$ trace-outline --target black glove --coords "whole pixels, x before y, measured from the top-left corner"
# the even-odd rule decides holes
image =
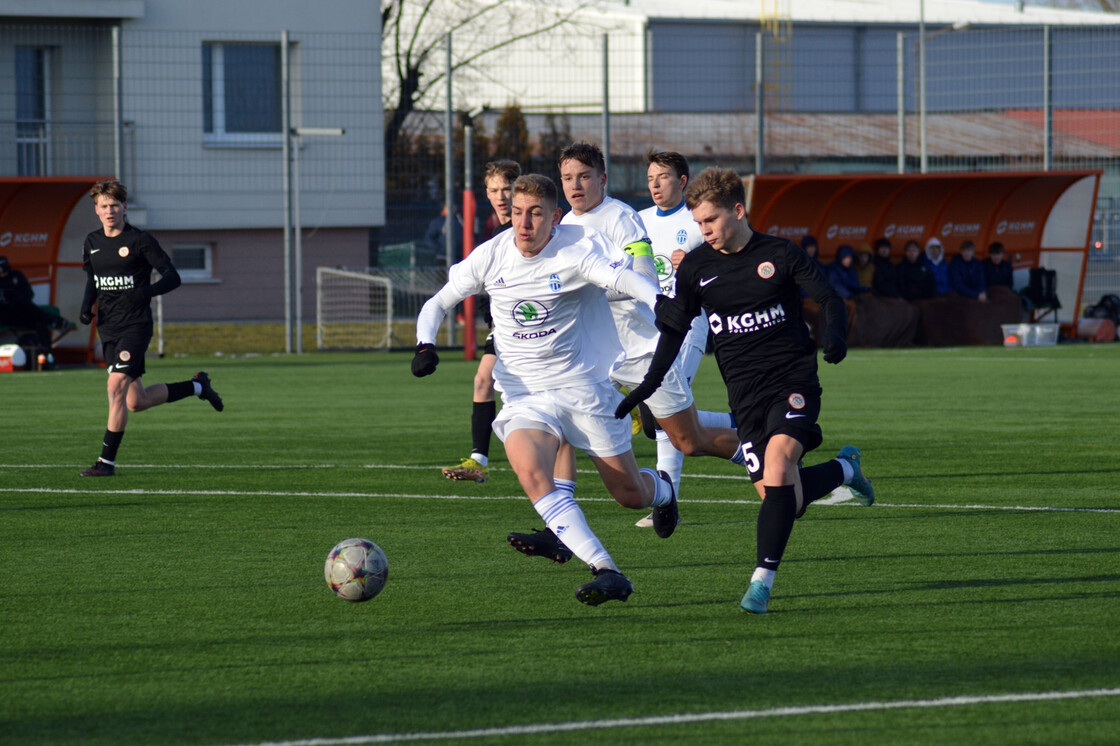
[[[846,357],[847,351],[847,345],[845,337],[835,332],[827,335],[824,341],[824,361],[831,364],[838,364]]]
[[[94,317],[94,315],[91,310],[83,310],[80,312],[79,319],[80,323],[87,326],[91,324]]]
[[[614,416],[618,419],[629,417],[631,412],[639,403],[644,401],[652,395],[658,386],[644,381],[640,385],[630,392],[616,408]]]
[[[435,372],[439,359],[433,344],[427,343],[423,343],[417,345],[415,354],[411,364],[411,370],[413,375],[417,377],[422,377],[430,375]]]

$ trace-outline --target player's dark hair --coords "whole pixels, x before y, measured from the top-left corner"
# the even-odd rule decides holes
[[[686,190],[685,201],[689,210],[695,210],[702,202],[710,202],[719,208],[731,210],[738,204],[746,205],[746,194],[742,179],[734,170],[710,167],[703,171],[693,180],[689,184]]]
[[[1004,245],[1000,242],[996,241],[991,243],[988,248],[989,255],[994,254],[1002,254],[1006,251]]]
[[[601,149],[596,145],[584,142],[579,142],[567,146],[560,153],[557,161],[558,167],[568,160],[575,160],[587,166],[597,170],[601,174],[606,172],[605,160]]]
[[[127,202],[127,189],[122,183],[115,179],[107,179],[96,182],[89,191],[90,198],[96,203],[98,197],[103,195],[108,196],[114,200],[123,203]]]
[[[689,177],[689,165],[687,159],[679,153],[674,151],[658,151],[650,150],[647,154],[647,165],[657,164],[663,166],[673,169],[677,176]]]
[[[521,174],[521,170],[520,166],[517,162],[510,160],[497,160],[486,163],[483,179],[484,185],[491,177],[500,176],[512,184]]]
[[[558,191],[556,185],[549,177],[539,174],[526,174],[520,176],[513,182],[512,191],[513,195],[523,194],[537,198],[547,203],[553,208],[558,204]]]
[[[963,252],[965,249],[975,250],[976,246],[972,240],[965,239],[961,244],[958,250]]]
[[[885,246],[888,248],[892,248],[891,242],[888,238],[884,237],[880,237],[875,241],[874,248],[877,253],[879,248]]]

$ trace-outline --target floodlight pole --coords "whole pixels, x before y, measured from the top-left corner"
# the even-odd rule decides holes
[[[920,173],[924,174],[928,172],[927,123],[926,58],[925,5],[925,0],[920,0],[919,41],[919,129],[920,151]]]

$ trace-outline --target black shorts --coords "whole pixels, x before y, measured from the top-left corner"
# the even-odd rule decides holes
[[[145,372],[145,355],[153,335],[153,325],[144,325],[125,328],[111,334],[101,333],[104,360],[109,373],[123,373],[133,379],[140,379]]]
[[[491,331],[484,342],[483,349],[484,355],[497,355],[494,341],[494,333]]]
[[[820,446],[823,440],[822,431],[817,423],[821,407],[821,391],[819,385],[794,386],[771,389],[749,395],[745,392],[729,391],[734,416],[738,425],[737,431],[747,470],[752,482],[758,482],[763,476],[765,451],[770,438],[777,434],[788,435],[801,443],[805,454]]]

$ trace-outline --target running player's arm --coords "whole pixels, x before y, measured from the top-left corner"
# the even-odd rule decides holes
[[[825,319],[823,337],[824,357],[825,361],[833,364],[838,363],[846,356],[847,349],[846,334],[847,323],[846,308],[843,301],[834,291],[817,264],[813,262],[803,250],[789,242],[787,254],[791,271],[796,282],[820,307]]]
[[[604,289],[609,300],[613,300],[633,298],[655,310],[660,288],[655,280],[630,268],[631,262],[625,256],[611,261],[617,254],[612,255],[611,248],[600,234],[589,234],[593,246],[581,257],[578,271],[587,281]]]
[[[632,409],[655,392],[676,359],[691,326],[692,320],[701,310],[699,297],[695,293],[687,269],[678,276],[677,293],[674,297],[658,296],[655,310],[659,332],[658,343],[642,383],[627,395],[615,411],[615,417],[621,419],[629,415]],[[682,269],[688,266],[682,262]]]
[[[83,248],[83,268],[86,273],[87,280],[80,308],[79,321],[83,324],[88,325],[92,323],[93,315],[93,306],[97,297],[97,290],[94,278],[94,273],[90,258],[90,244],[87,238]]]
[[[142,288],[143,293],[147,299],[170,292],[181,286],[181,278],[173,264],[171,259],[154,238],[149,234],[144,234],[145,240],[141,247],[141,251],[149,263],[160,275],[160,279],[156,282]]]
[[[490,246],[497,239],[492,239],[479,246],[464,260],[452,266],[448,272],[448,282],[431,298],[424,304],[417,318],[417,345],[434,344],[438,330],[446,315],[467,297],[482,292],[484,288],[483,276]]]

